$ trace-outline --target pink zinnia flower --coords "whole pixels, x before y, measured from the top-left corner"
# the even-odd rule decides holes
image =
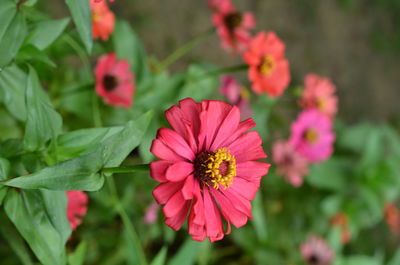
[[[252,39],[248,49],[244,54],[243,60],[249,65],[248,77],[252,83],[252,88],[254,92],[259,94],[266,93],[271,97],[276,97],[282,94],[289,84],[290,80],[290,73],[289,64],[285,57],[285,45],[277,36],[274,32],[260,32]]]
[[[334,258],[334,253],[325,241],[325,240],[315,235],[311,235],[306,242],[301,245],[300,249],[303,259],[310,265],[327,265],[331,264]]]
[[[249,30],[255,27],[255,21],[253,15],[249,12],[244,12],[244,13],[237,11],[233,5],[230,0],[218,1],[213,0],[209,4],[215,11],[212,17],[213,22],[217,29],[217,32],[221,39],[221,46],[229,52],[238,53],[245,51],[251,38]]]
[[[122,106],[129,108],[132,104],[132,100],[134,92],[133,74],[130,71],[130,66],[128,61],[124,60],[117,60],[115,53],[109,53],[111,54],[104,55],[100,57],[97,64],[95,69],[96,83],[96,93],[104,99],[107,104],[115,106]]]
[[[332,130],[332,122],[327,116],[314,109],[309,109],[301,112],[298,118],[291,126],[291,136],[289,140],[297,152],[303,156],[311,162],[320,162],[329,158],[333,151],[333,144],[335,137],[335,135]]]
[[[155,223],[155,222],[157,219],[158,212],[160,207],[159,206],[157,203],[153,202],[147,208],[145,212],[144,218],[144,223],[149,225]]]
[[[242,119],[247,118],[249,118],[252,114],[252,112],[249,106],[249,95],[248,91],[237,82],[233,77],[225,75],[221,77],[221,82],[220,93],[225,96],[229,103],[238,106],[240,110]]]
[[[94,2],[99,3],[97,2],[102,2],[104,0],[94,0]],[[116,0],[109,0],[110,2],[114,2]]]
[[[88,200],[88,196],[82,191],[67,191],[66,194],[68,198],[67,211],[67,218],[70,223],[72,230],[73,230],[77,229],[75,228],[80,225],[82,221],[81,218],[86,215],[87,209]]]
[[[289,142],[280,140],[280,141],[275,142],[272,148],[272,152],[273,160],[277,167],[277,174],[284,176],[287,181],[295,187],[301,186],[303,182],[303,177],[308,174],[308,163],[306,159],[299,155],[293,147]]]
[[[109,8],[106,2],[101,2],[94,0],[90,0],[90,4],[92,17],[92,25],[93,39],[97,39],[101,38],[103,41],[107,41],[114,30],[115,22],[115,17],[113,12]]]
[[[201,241],[208,237],[211,242],[222,239],[224,235],[230,233],[230,226],[231,222],[235,227],[241,227],[252,217],[250,201],[254,199],[260,183],[261,177],[268,173],[269,164],[255,161],[266,157],[261,145],[262,139],[256,131],[246,132],[255,126],[254,120],[250,119],[240,122],[240,113],[238,108],[221,101],[205,100],[200,103],[194,102],[190,97],[181,101],[179,106],[174,106],[166,111],[166,117],[172,128],[161,128],[151,146],[151,152],[160,159],[150,164],[152,178],[162,183],[154,189],[153,194],[157,202],[164,205],[163,212],[166,218],[165,223],[175,230],[179,230],[188,216],[189,233],[193,240]],[[227,222],[225,230],[223,219]]]
[[[304,85],[304,89],[302,97],[300,101],[301,106],[308,108],[315,108],[332,118],[337,112],[337,106],[338,100],[335,94],[336,89],[333,83],[327,78],[320,77],[315,74],[308,74],[305,78]]]

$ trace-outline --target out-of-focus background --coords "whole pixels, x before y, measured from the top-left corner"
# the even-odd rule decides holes
[[[400,1],[395,0],[241,0],[235,2],[239,10],[247,10],[254,13],[257,24],[256,30],[274,30],[287,44],[287,56],[291,65],[293,83],[301,84],[304,75],[311,72],[330,77],[337,86],[340,99],[339,115],[350,123],[367,119],[377,121],[387,121],[399,123],[400,73]],[[212,27],[209,10],[205,1],[193,0],[149,0],[143,1],[131,0],[129,1],[116,1],[111,7],[118,15],[129,20],[142,40],[148,53],[156,55],[158,59],[163,59],[179,46]],[[238,64],[241,60],[228,55],[219,47],[218,36],[213,35],[194,49],[195,50],[174,65],[173,69],[182,70],[193,60],[206,61],[223,66]],[[48,1],[51,9],[61,15],[68,11],[57,1]]]

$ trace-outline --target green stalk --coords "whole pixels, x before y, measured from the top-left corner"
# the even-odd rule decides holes
[[[211,35],[214,31],[213,27],[212,29],[208,30],[186,43],[175,51],[165,59],[156,66],[157,72],[161,72],[166,69],[169,65],[173,63],[179,59],[184,55],[190,51],[190,50],[207,37]]]
[[[117,191],[114,180],[112,176],[109,176],[107,179],[108,186],[114,203],[115,208],[122,220],[124,225],[127,230],[128,235],[130,239],[133,243],[136,249],[136,253],[138,257],[139,263],[141,265],[147,265],[147,262],[144,251],[141,245],[140,240],[134,227],[130,220],[129,216],[128,215],[122,205],[119,199]]]

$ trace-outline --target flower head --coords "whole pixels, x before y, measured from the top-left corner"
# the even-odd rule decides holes
[[[250,117],[253,114],[249,106],[249,95],[248,91],[237,82],[233,77],[225,75],[221,77],[221,83],[220,92],[228,101],[231,104],[238,106],[240,110],[242,119]]]
[[[95,69],[96,83],[96,92],[99,96],[103,97],[106,103],[110,105],[117,106],[122,106],[129,108],[132,104],[132,99],[134,92],[133,74],[130,71],[130,66],[127,60],[117,60],[115,53],[109,53],[111,54],[104,55],[100,57],[97,64]]]
[[[175,230],[179,230],[188,216],[189,233],[194,240],[201,241],[207,237],[212,241],[220,240],[230,232],[230,224],[239,227],[243,226],[252,215],[250,201],[254,199],[260,183],[261,177],[267,174],[270,165],[266,163],[255,161],[266,157],[261,145],[261,138],[256,131],[246,132],[255,126],[254,120],[250,119],[240,122],[240,113],[238,108],[221,101],[204,100],[199,104],[188,98],[181,101],[179,106],[174,106],[166,111],[166,117],[172,128],[161,128],[151,146],[151,152],[160,160],[150,163],[151,177],[162,183],[154,189],[153,194],[157,202],[164,205],[163,212],[166,218],[165,223]]]
[[[255,27],[255,21],[253,15],[249,12],[244,12],[244,13],[237,11],[233,5],[230,0],[223,0],[215,1],[209,1],[209,6],[215,10],[215,12],[212,17],[213,22],[217,29],[217,32],[221,39],[221,46],[229,52],[238,53],[244,52],[251,38],[249,30]]]
[[[325,240],[315,235],[311,235],[306,242],[301,245],[300,249],[303,259],[310,265],[328,265],[332,263],[334,257],[334,253],[325,241]]]
[[[351,235],[349,227],[349,219],[347,215],[343,212],[340,212],[334,216],[330,221],[333,227],[334,226],[335,226],[339,228],[341,232],[341,241],[343,244],[347,244],[349,243],[351,239]]]
[[[337,106],[338,100],[335,94],[336,89],[334,85],[331,81],[327,78],[320,77],[314,74],[308,74],[305,78],[304,85],[304,89],[302,97],[300,103],[303,107],[308,108],[315,108],[332,118],[337,112]]]
[[[396,235],[400,235],[400,211],[394,203],[386,203],[386,204],[384,208],[384,218],[386,222],[389,226],[392,232]]]
[[[77,229],[75,228],[80,225],[82,221],[81,218],[86,215],[87,210],[88,198],[88,197],[85,192],[81,191],[67,191],[66,194],[68,199],[67,208],[67,218],[70,223],[72,230],[73,230]]]
[[[289,140],[292,145],[298,153],[307,159],[311,162],[320,162],[329,158],[333,151],[333,144],[335,137],[335,135],[332,130],[332,121],[326,116],[315,109],[310,109],[302,111],[296,121],[291,126],[291,136]]]
[[[114,31],[115,19],[114,13],[110,9],[105,1],[100,2],[95,0],[90,0],[91,13],[92,17],[92,25],[93,39],[97,39],[101,38],[103,41],[107,41],[109,37]]]
[[[281,95],[287,87],[290,81],[290,75],[289,64],[285,57],[285,44],[278,38],[274,32],[260,32],[250,42],[248,50],[244,54],[244,60],[249,66],[248,77],[252,83],[252,87],[253,91],[259,94],[266,93],[271,97],[276,97]]]
[[[284,176],[287,181],[295,187],[301,186],[303,182],[303,177],[308,174],[308,163],[306,159],[301,156],[295,151],[293,147],[289,142],[280,140],[274,143],[272,150],[273,161],[277,166],[277,173]]]
[[[145,212],[144,219],[144,223],[149,225],[154,223],[156,222],[159,209],[159,205],[157,203],[153,202],[147,208]]]

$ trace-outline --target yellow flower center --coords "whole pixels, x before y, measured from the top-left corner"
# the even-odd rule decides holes
[[[326,107],[326,101],[323,99],[320,98],[316,100],[316,104],[317,108],[321,111],[324,111]]]
[[[242,91],[241,89],[240,94],[241,98],[245,99],[249,99],[250,98],[250,94],[246,87],[242,87]]]
[[[264,57],[259,67],[259,71],[265,76],[269,76],[272,72],[274,69],[276,65],[274,58],[270,55]]]
[[[308,142],[312,144],[317,142],[319,138],[319,136],[317,130],[316,130],[312,128],[311,128],[307,130],[306,130],[304,134],[304,139]]]
[[[233,179],[236,175],[236,161],[234,156],[230,154],[229,150],[225,147],[217,150],[213,152],[204,151],[197,156],[194,165],[195,169],[194,174],[198,179],[208,186],[212,186],[217,190],[221,184],[225,190],[227,188],[233,183]]]

